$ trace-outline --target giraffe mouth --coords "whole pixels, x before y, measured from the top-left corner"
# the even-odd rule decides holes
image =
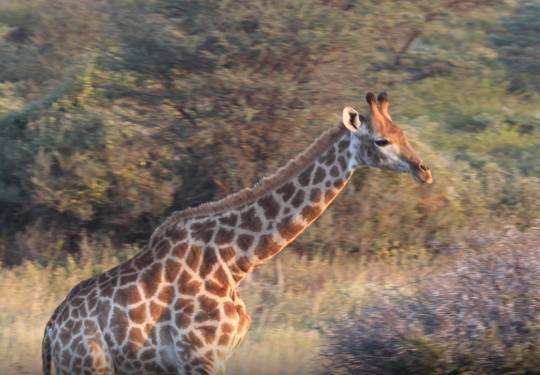
[[[429,170],[425,172],[423,171],[413,172],[411,171],[410,173],[414,180],[419,183],[424,184],[422,183],[430,184],[433,182],[433,178],[430,171]]]

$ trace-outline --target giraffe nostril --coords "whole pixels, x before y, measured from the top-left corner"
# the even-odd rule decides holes
[[[429,171],[429,167],[426,165],[422,163],[420,163],[418,167],[419,169],[420,170],[424,172],[428,172]]]

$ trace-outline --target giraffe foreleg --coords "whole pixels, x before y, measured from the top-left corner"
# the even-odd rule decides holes
[[[115,371],[112,357],[100,331],[91,329],[92,322],[87,322],[84,332],[73,335],[68,345],[64,346],[60,351],[54,353],[54,362],[57,375],[77,375],[81,374],[104,375],[114,375]]]

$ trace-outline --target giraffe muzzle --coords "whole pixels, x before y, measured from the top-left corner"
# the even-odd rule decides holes
[[[430,184],[433,182],[433,178],[430,170],[428,166],[422,162],[416,165],[416,166],[411,173],[411,174],[416,181],[420,183],[425,183]]]

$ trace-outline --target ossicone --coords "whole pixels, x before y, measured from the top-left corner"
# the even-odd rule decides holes
[[[371,112],[374,117],[377,118],[380,116],[377,105],[377,101],[376,97],[374,93],[369,92],[368,94],[367,92],[366,99],[367,102],[370,106]]]
[[[369,93],[366,94],[366,99],[367,103],[371,105],[376,103],[376,97],[374,93],[369,92]]]
[[[387,104],[388,100],[388,94],[385,92],[381,92],[380,94],[379,92],[377,99],[381,104],[386,102]]]
[[[392,120],[388,112],[388,108],[389,104],[388,94],[385,92],[380,92],[377,98],[381,108],[381,114],[389,120],[392,121]]]

